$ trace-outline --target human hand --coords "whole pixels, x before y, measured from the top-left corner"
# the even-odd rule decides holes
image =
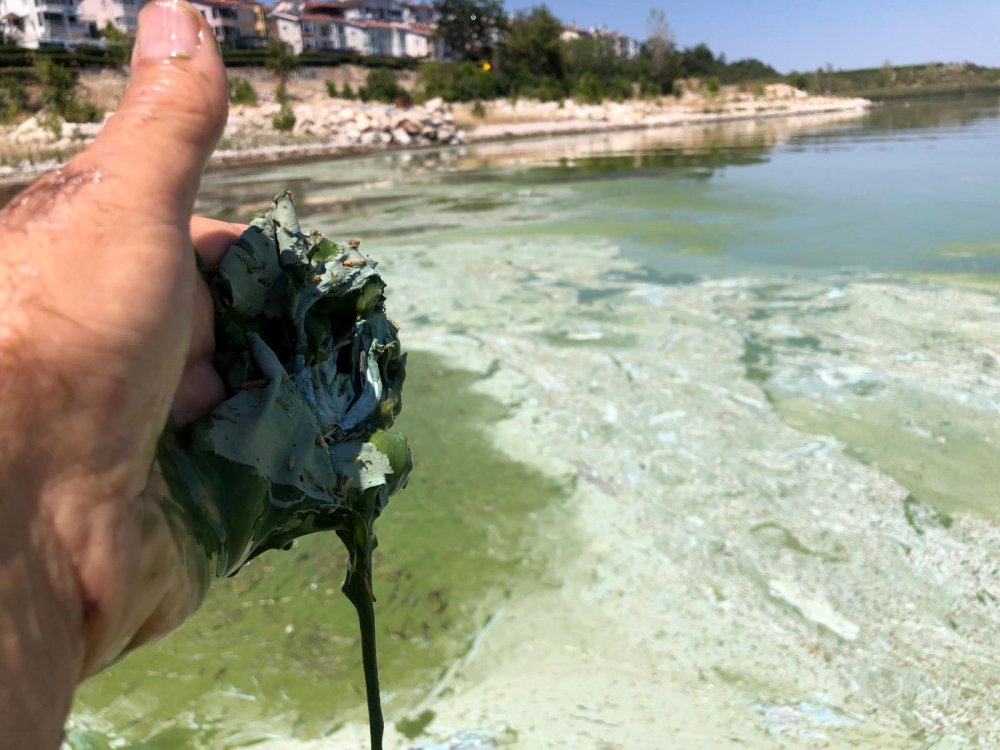
[[[202,170],[224,126],[227,104],[226,76],[212,33],[198,12],[184,1],[150,3],[141,13],[130,85],[118,111],[92,145],[62,169],[40,179],[12,201],[0,216],[0,675],[0,725],[13,747],[56,747],[75,684],[130,649],[175,628],[194,610],[204,593],[204,571],[166,497],[153,460],[156,443],[169,418],[182,423],[206,413],[223,398],[222,384],[213,368],[212,302],[196,268],[193,244],[209,265],[219,259],[241,228],[190,217]]]

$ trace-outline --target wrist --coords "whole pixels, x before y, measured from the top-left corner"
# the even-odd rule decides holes
[[[0,525],[0,725],[4,732],[4,748],[58,748],[81,667],[83,650],[82,617],[78,588],[69,563],[44,519],[40,497],[25,480],[29,475],[8,464],[0,467],[0,484],[3,488]]]

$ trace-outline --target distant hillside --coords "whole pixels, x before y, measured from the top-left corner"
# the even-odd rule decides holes
[[[807,73],[794,72],[785,77],[788,82],[811,93],[858,96],[879,99],[964,92],[993,91],[1000,93],[1000,68],[990,68],[968,63],[931,63],[918,65],[896,66],[887,63],[881,67],[845,71],[828,69]]]

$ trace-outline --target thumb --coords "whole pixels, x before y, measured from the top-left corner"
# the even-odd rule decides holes
[[[226,74],[212,30],[197,10],[184,0],[154,0],[141,11],[131,69],[131,80],[119,108],[86,154],[115,185],[146,211],[165,212],[157,218],[188,223],[203,169],[225,125],[228,103]]]

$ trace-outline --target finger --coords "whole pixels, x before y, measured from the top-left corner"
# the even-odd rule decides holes
[[[171,408],[171,421],[178,426],[188,424],[209,413],[225,399],[225,390],[223,382],[209,358],[188,363],[183,374]]]
[[[131,203],[164,220],[186,227],[203,169],[225,125],[228,103],[225,71],[212,32],[201,15],[186,0],[154,0],[141,11],[135,48],[133,53],[131,81],[119,108],[82,159],[98,165],[108,182],[113,183]]]
[[[192,303],[192,335],[186,359],[188,363],[198,359],[211,359],[214,355],[215,348],[214,333],[214,306],[210,291],[203,280],[198,279],[194,286],[194,293]]]
[[[210,413],[225,397],[224,385],[212,363],[215,351],[214,326],[214,307],[210,293],[203,280],[198,279],[195,285],[192,315],[192,338],[185,366],[171,405],[170,417],[173,424],[184,425]]]
[[[193,216],[190,222],[190,230],[194,245],[204,263],[210,267],[217,266],[229,248],[247,228],[245,224],[239,224],[215,220],[198,216]]]

